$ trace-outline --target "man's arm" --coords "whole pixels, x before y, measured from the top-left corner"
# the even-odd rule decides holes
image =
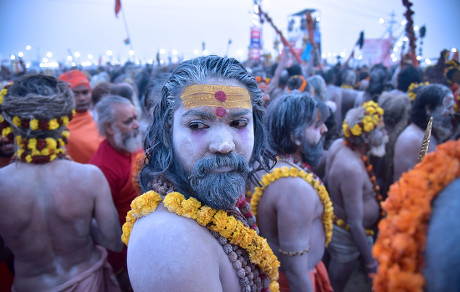
[[[113,202],[109,186],[102,172],[95,166],[87,166],[92,168],[90,177],[91,179],[88,184],[89,189],[93,192],[95,198],[93,216],[91,224],[91,235],[96,242],[110,250],[118,252],[122,250],[123,246],[121,239],[121,229],[118,217],[118,214]]]
[[[215,247],[219,248],[228,262],[227,257],[220,246],[210,233],[191,219],[183,218],[171,213],[160,206],[158,210],[146,217],[139,219],[135,224],[129,239],[127,260],[131,283],[134,290],[138,292],[161,291],[223,291],[219,266],[219,255],[216,251]]]
[[[310,231],[314,218],[317,194],[309,184],[297,178],[287,178],[276,182],[276,189],[272,190],[283,193],[283,199],[278,201],[276,205],[277,221],[277,226],[279,241],[279,248],[284,251],[289,252],[301,252],[311,247]],[[309,252],[296,256],[289,256],[281,254],[279,259],[288,279],[289,287],[291,291],[313,291],[311,280],[309,276]]]
[[[368,177],[366,173],[362,173],[361,168],[355,163],[352,164],[346,163],[343,168],[344,173],[348,174],[341,176],[339,180],[341,193],[342,193],[345,212],[347,216],[346,221],[349,226],[352,237],[355,243],[358,248],[366,266],[374,268],[376,269],[368,272],[376,272],[377,264],[372,255],[372,248],[369,244],[367,238],[363,224],[364,209],[363,198],[363,193],[364,177]],[[355,179],[350,179],[351,176]]]

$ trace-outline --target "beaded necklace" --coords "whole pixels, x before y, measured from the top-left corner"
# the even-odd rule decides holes
[[[361,158],[364,164],[367,173],[370,180],[372,184],[375,195],[375,198],[378,204],[379,208],[379,219],[383,218],[385,216],[385,212],[382,208],[383,197],[380,193],[380,187],[377,183],[377,181],[373,168],[372,164],[369,161],[367,155],[362,155]],[[354,151],[355,149],[351,143],[348,140],[344,140],[344,145]]]

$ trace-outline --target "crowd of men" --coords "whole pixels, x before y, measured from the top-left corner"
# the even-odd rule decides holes
[[[420,161],[420,151],[428,133],[432,135],[427,150],[433,153],[438,145],[460,137],[459,57],[443,51],[436,65],[426,68],[403,62],[392,68],[378,64],[371,67],[352,68],[341,63],[323,68],[295,63],[286,51],[273,65],[248,68],[234,59],[215,56],[199,57],[169,68],[137,67],[129,63],[122,67],[87,71],[76,68],[50,74],[26,73],[4,80],[0,101],[0,250],[2,289],[20,291],[346,291],[354,271],[363,274],[366,280],[356,291],[371,291],[373,275],[378,272],[379,263],[371,251],[379,233],[378,224],[386,215],[382,207],[392,185]]]

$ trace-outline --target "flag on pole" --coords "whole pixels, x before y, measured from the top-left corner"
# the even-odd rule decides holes
[[[117,18],[118,16],[118,14],[121,9],[121,0],[115,0],[115,14]]]
[[[129,45],[130,44],[130,40],[129,37],[125,39],[124,40],[125,45]]]

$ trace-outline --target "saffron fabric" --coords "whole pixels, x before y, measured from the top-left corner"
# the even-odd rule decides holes
[[[323,262],[321,261],[315,266],[314,270],[310,271],[309,274],[313,288],[314,292],[332,292],[333,290],[329,279],[327,270]],[[288,281],[285,272],[279,272],[279,280],[278,280],[280,288],[280,292],[290,292]]]
[[[104,138],[99,133],[97,125],[88,110],[87,111],[85,112],[76,112],[72,120],[69,122],[68,127],[70,134],[67,145],[66,146],[68,155],[75,161],[80,163],[87,164],[100,145]]]

